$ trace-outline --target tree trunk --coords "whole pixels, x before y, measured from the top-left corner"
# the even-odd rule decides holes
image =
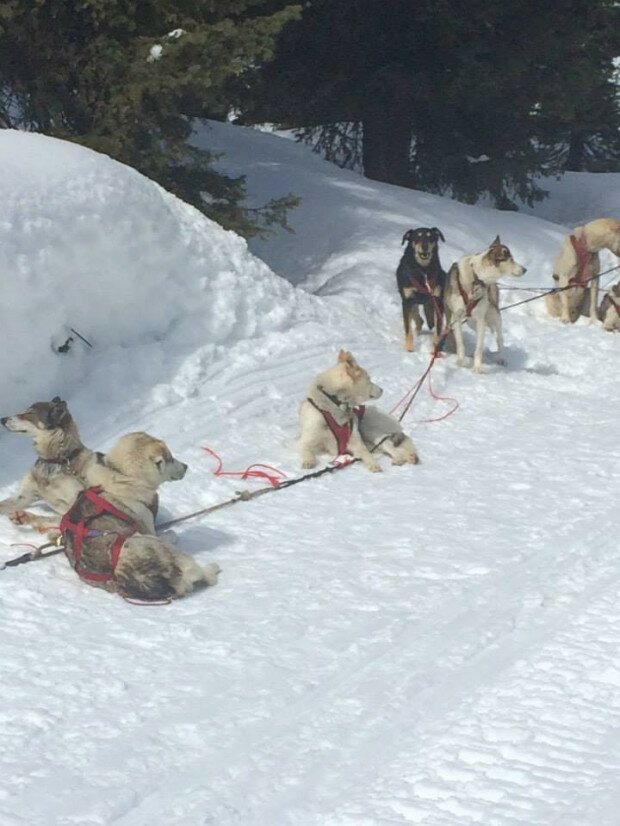
[[[390,113],[384,111],[363,120],[363,157],[364,175],[371,179],[401,186],[411,186],[410,162],[411,128],[406,118],[399,116],[398,112]]]
[[[582,135],[578,133],[571,133],[568,154],[564,167],[566,171],[584,171],[586,162],[586,143]]]

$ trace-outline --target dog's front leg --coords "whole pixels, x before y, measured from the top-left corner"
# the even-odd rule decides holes
[[[465,359],[465,347],[463,337],[463,332],[461,318],[455,320],[453,329],[457,356],[456,361],[458,366],[463,366]]]
[[[500,312],[493,307],[490,311],[489,316],[489,324],[495,333],[497,345],[497,358],[496,360],[498,364],[504,366],[506,363],[503,354],[503,337],[501,317]]]
[[[375,457],[366,446],[356,425],[350,437],[348,448],[353,457],[360,460],[369,471],[374,472],[381,472],[382,469]]]
[[[40,498],[38,490],[38,486],[31,472],[30,472],[23,477],[16,496],[0,501],[0,514],[5,514],[22,509],[34,503]]]
[[[598,318],[598,279],[591,280],[590,289],[590,301],[589,318],[591,323],[597,322]]]
[[[564,290],[559,293],[561,311],[560,316],[561,321],[566,324],[571,323],[570,308],[569,303],[568,290]]]
[[[482,359],[484,344],[484,339],[486,323],[485,317],[481,314],[476,320],[476,346],[474,355],[473,372],[478,373],[483,373],[483,364]]]

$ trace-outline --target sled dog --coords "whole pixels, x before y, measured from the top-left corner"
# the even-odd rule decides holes
[[[588,315],[592,322],[598,319],[598,278],[589,279],[600,272],[599,251],[607,249],[620,257],[620,221],[608,218],[600,218],[581,226],[576,227],[570,235],[565,237],[554,263],[553,278],[559,288],[574,285],[574,289],[568,290],[546,296],[546,305],[550,315],[561,318],[562,322],[569,323],[576,321],[580,314]],[[588,288],[590,294],[588,306],[585,298]]]
[[[480,254],[464,256],[450,268],[444,299],[447,313],[447,321],[454,334],[458,365],[462,367],[465,357],[465,351],[462,328],[465,321],[476,330],[476,345],[473,363],[473,371],[480,374],[483,370],[482,359],[485,331],[487,326],[496,333],[498,363],[503,364],[503,341],[501,315],[499,310],[497,281],[504,276],[514,277],[521,276],[526,272],[526,268],[516,262],[507,246],[501,243],[498,235],[488,248]]]
[[[446,274],[439,261],[438,248],[439,240],[445,241],[443,234],[437,227],[429,228],[409,229],[403,236],[402,243],[407,245],[397,268],[397,285],[401,300],[405,339],[404,344],[405,349],[410,352],[414,350],[414,341],[410,321],[414,319],[417,336],[421,331],[423,323],[419,310],[420,304],[423,309],[429,329],[433,331],[433,342],[437,342],[443,315],[443,294],[446,278]]]
[[[22,509],[42,500],[57,513],[64,514],[85,485],[88,469],[100,461],[97,454],[87,448],[82,444],[77,427],[65,402],[58,397],[54,397],[50,402],[36,402],[22,413],[0,419],[0,423],[11,432],[28,435],[32,438],[37,456],[35,464],[22,479],[16,496],[0,501],[0,514],[14,514],[14,521],[24,523],[19,514]]]
[[[340,350],[335,366],[321,373],[314,379],[300,408],[300,427],[299,450],[302,467],[311,468],[315,466],[318,453],[328,453],[333,456],[347,454],[361,460],[368,470],[376,473],[382,469],[371,450],[375,443],[375,437],[387,437],[377,449],[391,456],[395,464],[418,460],[410,439],[403,433],[398,422],[375,408],[364,408],[365,401],[380,398],[383,390],[371,381],[366,371],[360,367],[351,352]]]
[[[599,310],[599,318],[603,323],[604,329],[608,331],[620,331],[620,282],[610,288],[604,297]]]
[[[68,557],[80,577],[94,585],[138,599],[171,599],[184,596],[198,586],[215,585],[220,568],[215,562],[202,567],[189,555],[181,552],[155,536],[154,512],[156,508],[158,487],[165,482],[183,479],[188,466],[174,458],[165,443],[145,433],[138,432],[122,436],[105,457],[105,464],[99,464],[89,469],[87,490],[83,491],[61,523],[60,528]],[[80,524],[89,525],[89,535],[80,548]],[[120,549],[116,561],[111,557],[115,541]]]

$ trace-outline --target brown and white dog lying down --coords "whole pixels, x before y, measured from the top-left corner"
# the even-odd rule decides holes
[[[599,319],[603,322],[603,326],[606,331],[620,331],[620,282],[610,288],[604,297],[599,309]]]
[[[133,433],[121,438],[105,457],[82,446],[77,428],[65,403],[56,397],[50,402],[37,402],[23,413],[0,420],[12,432],[27,434],[33,439],[38,456],[34,466],[23,478],[17,496],[0,502],[0,512],[12,514],[13,521],[39,529],[57,531],[58,520],[29,513],[20,509],[42,499],[59,514],[66,514],[80,501],[86,488],[102,487],[101,495],[130,520],[135,531],[123,542],[117,564],[112,566],[108,549],[92,546],[91,538],[85,544],[79,562],[79,573],[84,579],[107,589],[142,599],[174,598],[186,594],[197,585],[215,585],[220,567],[214,564],[201,567],[189,556],[156,538],[154,521],[158,502],[157,489],[163,482],[184,478],[187,466],[175,459],[163,442],[144,433]],[[127,520],[113,519],[110,514],[101,514],[87,524],[91,530],[117,536],[129,533]],[[69,546],[66,553],[77,568]]]
[[[620,257],[620,220],[601,218],[575,228],[571,234],[565,237],[554,263],[553,276],[556,286],[564,288],[574,283],[574,288],[544,297],[549,314],[553,317],[558,317],[565,323],[575,322],[580,315],[588,315],[591,321],[596,321],[598,317],[597,307],[598,301],[598,279],[587,280],[600,272],[599,252],[605,248]],[[586,293],[589,289],[589,302],[586,303]]]
[[[336,365],[321,373],[314,379],[300,408],[299,416],[300,428],[299,449],[302,468],[313,468],[316,464],[318,454],[325,453],[336,456],[346,453],[362,461],[366,468],[374,473],[382,470],[375,456],[380,452],[390,456],[393,464],[415,463],[419,461],[411,439],[405,435],[396,419],[372,406],[364,406],[368,400],[377,399],[382,395],[383,390],[371,381],[366,371],[360,367],[350,352],[340,350]],[[376,451],[370,452],[379,443]]]
[[[22,479],[16,496],[0,501],[0,514],[14,514],[13,521],[21,525],[29,521],[18,516],[23,509],[42,500],[58,514],[64,514],[84,487],[88,468],[99,461],[98,455],[83,445],[76,425],[64,401],[56,397],[49,402],[36,402],[22,413],[0,419],[0,423],[11,432],[26,435],[32,438],[37,456],[35,463]]]
[[[448,325],[452,328],[453,339],[447,341],[447,350],[456,349],[458,366],[464,365],[465,353],[462,326],[465,321],[476,330],[476,344],[473,367],[474,372],[482,373],[482,358],[485,333],[487,326],[496,333],[498,363],[503,364],[503,340],[501,314],[499,310],[497,281],[503,277],[520,277],[526,272],[526,268],[516,262],[507,246],[497,236],[488,249],[479,254],[465,256],[452,266],[449,272],[444,298]]]

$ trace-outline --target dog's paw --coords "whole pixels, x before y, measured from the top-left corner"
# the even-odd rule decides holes
[[[382,469],[379,463],[375,462],[366,465],[366,467],[369,471],[373,473],[382,472]]]
[[[496,363],[500,366],[505,367],[507,363],[505,359],[500,357],[499,356],[496,360]]]
[[[204,566],[204,570],[205,580],[209,586],[213,586],[217,584],[218,576],[222,569],[219,564],[215,563],[210,563]]]
[[[474,373],[479,375],[484,373],[484,369],[482,364],[473,364],[475,365],[471,368]]]
[[[16,510],[9,513],[8,517],[11,522],[16,525],[27,525],[33,523],[33,515],[26,511],[22,510]]]
[[[311,469],[315,467],[316,465],[316,460],[313,458],[307,458],[302,461],[301,466],[304,469]]]
[[[407,462],[408,460],[404,458],[394,458],[391,460],[391,464],[395,466],[401,466]]]
[[[420,459],[418,455],[417,454],[413,454],[407,461],[409,463],[416,465],[420,463]]]

